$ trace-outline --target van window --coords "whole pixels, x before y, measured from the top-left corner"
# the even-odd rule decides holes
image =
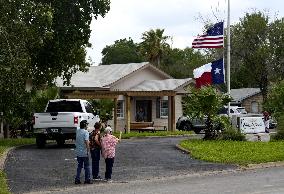
[[[49,102],[46,112],[83,112],[81,105],[79,101],[70,101],[62,100],[64,101]]]

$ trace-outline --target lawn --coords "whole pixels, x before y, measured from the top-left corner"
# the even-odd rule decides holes
[[[173,131],[175,132],[167,131],[158,131],[153,133],[151,132],[144,132],[138,133],[140,132],[133,132],[133,131],[129,133],[122,133],[122,139],[128,139],[132,137],[139,137],[156,136],[167,136],[184,135],[193,134],[193,132],[189,131]],[[119,137],[119,132],[115,132],[114,135],[118,137]]]
[[[28,139],[24,138],[22,139],[0,139],[0,157],[3,157],[3,153],[9,148],[15,146],[17,146],[29,144],[33,144],[35,143],[35,139]],[[5,173],[0,168],[0,194],[8,194],[11,192],[9,192]]]
[[[190,151],[191,156],[197,159],[212,162],[220,163],[237,164],[242,165],[264,163],[269,162],[284,161],[284,141],[272,142],[249,142],[227,141],[215,141],[193,140],[184,140],[180,142],[180,146]]]

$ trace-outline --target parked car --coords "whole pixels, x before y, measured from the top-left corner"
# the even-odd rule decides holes
[[[86,120],[89,124],[87,129],[91,130],[96,122],[100,121],[99,117],[94,111],[91,105],[88,101],[79,99],[59,99],[55,100],[50,100],[46,107],[45,112],[41,113],[34,113],[33,120],[33,124],[34,132],[36,135],[36,143],[39,148],[44,147],[46,143],[46,140],[56,140],[58,145],[63,145],[67,139],[75,139],[76,135],[76,130],[80,127],[79,125],[81,120]]]
[[[176,129],[186,131],[193,131],[197,134],[199,134],[201,131],[202,130],[206,128],[205,121],[205,119],[189,118],[191,117],[186,116],[182,116],[180,117],[179,117],[177,122],[176,125]]]
[[[245,114],[247,114],[247,112],[244,107],[234,106],[230,106],[230,115]],[[218,114],[221,115],[228,115],[228,106],[225,106],[219,110]]]

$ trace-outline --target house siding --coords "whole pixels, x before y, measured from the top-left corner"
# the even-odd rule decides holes
[[[261,113],[263,109],[262,106],[263,100],[263,98],[260,92],[259,94],[257,94],[246,99],[242,101],[242,106],[246,108],[244,109],[248,110],[246,111],[250,113],[252,112],[252,106],[251,108],[252,102],[257,102],[258,106],[258,113]]]
[[[169,78],[167,77],[162,75],[157,72],[155,72],[149,67],[146,68],[133,74],[129,75],[130,76],[126,79],[119,81],[111,87],[111,90],[114,91],[123,91],[127,90],[132,87],[146,80],[161,80]]]

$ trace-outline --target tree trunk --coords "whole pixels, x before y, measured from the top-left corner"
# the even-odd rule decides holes
[[[4,138],[8,138],[8,133],[9,129],[8,131],[9,127],[9,126],[5,121],[4,119],[4,126],[3,130],[4,134]]]

